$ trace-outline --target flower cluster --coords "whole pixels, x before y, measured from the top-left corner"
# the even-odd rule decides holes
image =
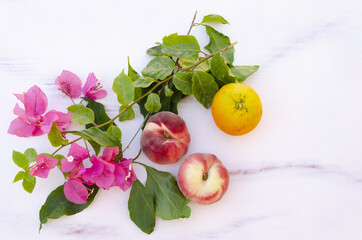
[[[124,191],[130,188],[132,184],[137,178],[133,170],[132,163],[133,159],[129,159],[123,158],[120,162],[120,151],[119,147],[108,147],[103,150],[102,156],[91,155],[90,150],[81,146],[74,141],[69,148],[67,157],[58,158],[52,154],[41,154],[36,156],[35,161],[35,165],[29,167],[29,173],[33,176],[44,178],[48,177],[50,170],[58,166],[65,177],[64,190],[65,197],[70,201],[77,204],[82,204],[87,203],[87,198],[93,192],[90,186],[94,185],[107,190],[113,186],[118,186]],[[13,111],[18,117],[11,122],[8,133],[21,137],[39,136],[50,132],[54,123],[56,124],[63,138],[66,137],[64,132],[70,126],[72,118],[72,112],[64,113],[53,110],[46,112],[48,104],[47,98],[44,92],[37,86],[33,86],[26,93],[14,95],[24,104],[24,110],[17,103]],[[65,70],[57,78],[55,82],[59,87],[59,89],[73,100],[81,96],[95,100],[103,98],[108,94],[93,73],[90,73],[83,87],[80,78],[73,73]],[[86,167],[87,163],[91,166]]]
[[[73,73],[69,71],[63,70],[60,76],[58,76],[55,82],[59,87],[62,92],[73,99],[80,97],[81,93],[83,93],[84,97],[88,97],[94,100],[101,99],[107,96],[106,90],[102,89],[103,87],[96,76],[92,73],[89,74],[85,83],[83,87],[82,86],[81,80],[78,76]]]
[[[71,113],[66,114],[58,111],[52,110],[44,114],[47,108],[48,102],[47,98],[45,94],[40,88],[35,85],[29,89],[26,93],[14,95],[23,103],[24,109],[17,104],[15,106],[13,112],[18,117],[12,121],[8,130],[8,133],[21,137],[38,136],[49,133],[53,123],[55,122],[58,126],[61,131],[63,131],[70,125],[71,121]]]
[[[119,186],[124,192],[132,186],[133,181],[138,180],[131,164],[133,159],[122,159],[122,161],[118,162],[113,161],[115,157],[119,155],[119,147],[111,147],[105,148],[101,157],[93,155],[90,157],[88,149],[84,148],[76,143],[71,144],[67,158],[60,159],[61,171],[67,174],[67,180],[64,185],[64,193],[66,198],[70,201],[79,204],[87,203],[87,199],[91,190],[85,185],[96,185],[101,188],[108,190],[111,186]],[[30,169],[30,173],[34,176],[43,178],[47,178],[50,170],[56,167],[60,161],[58,159],[43,155],[38,155],[36,159],[36,165]],[[85,168],[84,162],[88,157],[93,166]]]

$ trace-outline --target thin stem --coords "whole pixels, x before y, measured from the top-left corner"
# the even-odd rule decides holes
[[[209,54],[204,52],[205,51],[199,51],[206,56],[210,55]]]
[[[78,141],[82,139],[82,137],[80,137],[66,144],[62,145],[56,150],[50,155],[54,155],[60,150],[64,147]]]
[[[74,105],[75,105],[75,103],[73,99],[70,95],[68,95]]]
[[[145,167],[146,167],[148,166],[140,162],[133,161],[133,163],[135,163],[141,165]]]
[[[195,20],[196,18],[197,12],[196,10],[191,24],[187,34],[188,36],[190,34],[191,30],[194,25]]]
[[[139,132],[142,128],[146,121],[148,120],[150,113],[148,113],[146,117],[145,116],[144,120],[138,129],[133,137],[130,141],[129,143],[122,152],[122,154],[127,150],[135,138],[138,134]]]
[[[97,126],[97,128],[99,128],[112,123],[116,120],[125,112],[135,104],[139,102],[141,100],[146,97],[150,94],[158,87],[162,84],[169,81],[173,76],[175,74],[172,74],[164,80],[163,80],[159,82],[151,89],[146,93],[137,99],[133,101],[130,105],[126,106],[122,111],[113,118],[110,120],[104,123]]]
[[[88,148],[86,140],[83,138],[86,149],[88,150]]]
[[[216,55],[216,54],[224,52],[232,47],[238,43],[239,42],[235,42],[233,43],[228,46],[224,48],[219,50],[216,52],[212,54],[207,56],[201,60],[197,62],[191,66],[185,68],[179,69],[182,71],[186,71],[191,69],[194,70],[194,68],[200,64],[208,59],[209,59]]]
[[[134,158],[133,158],[132,162],[136,160],[136,158],[137,160],[140,155],[142,151],[140,150],[142,149],[140,149],[136,157]]]

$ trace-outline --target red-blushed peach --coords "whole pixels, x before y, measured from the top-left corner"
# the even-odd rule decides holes
[[[185,155],[188,150],[189,145],[190,141],[190,135],[187,127],[185,121],[181,117],[176,114],[169,112],[163,111],[165,112],[160,112],[150,117],[145,127],[141,137],[141,149],[144,154],[152,161],[159,164],[168,164],[177,162],[181,157]]]
[[[200,204],[211,204],[220,200],[228,188],[229,182],[229,176],[228,171],[219,159],[214,154],[202,153],[194,153],[187,157],[180,166],[177,177],[178,186],[183,194],[188,198]]]

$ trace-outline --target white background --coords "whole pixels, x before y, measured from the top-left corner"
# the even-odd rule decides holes
[[[0,60],[1,146],[2,162],[0,170],[0,232],[3,239],[159,239],[362,239],[362,153],[361,148],[362,124],[362,2],[357,0],[312,0],[204,1],[87,1],[50,1],[0,0]],[[37,186],[31,195],[23,190],[20,183],[11,183],[18,169],[11,159],[12,149],[23,152],[27,147],[34,147],[39,152],[50,152],[54,150],[47,142],[46,136],[25,139],[6,134],[10,121],[16,117],[11,112],[17,101],[11,93],[21,93],[36,84],[47,94],[49,102],[48,108],[63,111],[72,103],[58,91],[54,81],[64,68],[77,74],[84,82],[89,72],[93,72],[103,80],[110,95],[102,101],[111,117],[117,114],[119,106],[111,89],[113,80],[127,65],[127,55],[136,71],[140,72],[151,58],[144,53],[164,36],[175,32],[186,34],[195,11],[198,10],[197,23],[204,15],[215,13],[224,16],[231,25],[214,26],[239,44],[235,47],[235,65],[261,65],[260,70],[244,82],[258,91],[263,104],[263,117],[257,128],[247,135],[235,137],[224,134],[214,124],[210,111],[202,107],[192,96],[179,103],[179,115],[185,119],[192,137],[189,153],[200,152],[215,153],[231,173],[229,190],[219,202],[205,207],[191,202],[192,213],[189,219],[166,221],[157,218],[155,231],[149,237],[137,228],[129,218],[127,204],[129,193],[115,188],[108,191],[100,191],[92,205],[80,214],[48,221],[39,235],[38,211],[49,193],[63,182],[61,174],[54,170],[46,180],[38,179]],[[119,125],[123,132],[123,145],[127,144],[143,120],[135,107],[137,118]],[[206,46],[208,40],[203,27],[197,27],[190,32],[198,37],[201,46]],[[158,167],[141,155],[140,161],[176,174],[179,164]],[[139,149],[139,135],[126,153],[126,157],[134,157]],[[140,166],[134,166],[141,181],[145,181],[145,172]]]

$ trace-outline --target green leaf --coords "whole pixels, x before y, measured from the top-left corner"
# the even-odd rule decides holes
[[[82,211],[88,207],[92,202],[99,189],[96,185],[88,186],[86,188],[92,189],[92,193],[88,196],[86,204],[76,204],[69,201],[66,198],[63,191],[64,185],[61,185],[49,194],[45,202],[41,208],[39,213],[40,223],[40,230],[43,224],[47,223],[48,219],[57,219],[65,215],[73,215]]]
[[[134,86],[132,82],[131,78],[126,75],[123,70],[114,80],[113,84],[112,89],[117,95],[118,102],[124,105],[128,105],[129,104],[133,101],[134,97]]]
[[[125,112],[120,115],[119,120],[120,122],[128,120],[131,120],[135,118],[135,113],[132,107],[131,107],[129,108],[128,108]],[[123,106],[122,104],[119,109],[119,112],[122,112],[125,108],[124,104]]]
[[[29,162],[25,154],[15,151],[13,151],[12,156],[12,158],[15,164],[19,167],[25,170],[25,171],[29,171]]]
[[[212,53],[214,53],[230,45],[230,38],[217,31],[213,28],[209,26],[205,26],[206,28],[206,32],[210,39],[210,41],[206,47],[205,45],[205,49],[206,49]],[[225,59],[226,63],[231,65],[233,63],[234,59],[234,47],[231,48],[227,50],[228,51],[223,52],[221,56]]]
[[[29,163],[34,162],[36,161],[37,153],[35,149],[33,148],[30,148],[26,149],[24,153],[27,158]]]
[[[52,125],[50,132],[48,134],[48,138],[50,142],[53,147],[59,147],[59,146],[67,144],[69,141],[66,139],[64,139],[56,123],[54,122]]]
[[[175,67],[176,67],[174,62],[168,57],[164,56],[158,56],[154,58],[153,58],[142,71],[142,75],[156,79],[164,80],[165,79],[172,73]]]
[[[163,111],[170,111],[176,114],[178,114],[178,103],[183,99],[189,95],[186,95],[182,93],[182,92],[174,88],[174,90],[173,88],[174,94],[171,96],[170,101],[170,105],[168,109],[167,110],[162,108],[160,109]]]
[[[192,91],[196,99],[206,108],[210,108],[212,103],[213,98],[216,93],[218,90],[218,86],[213,77],[213,76],[205,72],[201,71],[195,71],[192,78]]]
[[[29,194],[30,192],[31,194],[34,189],[36,184],[36,178],[34,176],[30,175],[30,173],[25,171],[23,180],[22,185],[25,191],[29,192]]]
[[[220,53],[217,53],[211,60],[211,71],[214,76],[219,80],[225,83],[226,84],[235,82],[235,81],[237,77],[233,76],[228,66],[225,62],[224,58],[222,58]]]
[[[89,98],[85,98],[85,100],[89,103],[85,106],[93,110],[95,117],[95,118],[94,122],[99,125],[109,121],[110,119],[105,110],[105,109],[104,105]],[[112,124],[108,124],[106,125],[101,127],[100,129],[103,131],[107,131],[108,127]],[[86,129],[87,128],[93,127],[93,124],[90,124],[86,125]]]
[[[150,93],[147,98],[147,102],[145,103],[145,107],[148,112],[150,113],[154,113],[159,111],[161,107],[160,98],[156,93]]]
[[[146,187],[153,197],[155,203],[155,207],[156,213],[161,219],[168,220],[180,218],[187,218],[190,216],[191,210],[187,205],[189,201],[181,192],[178,187],[175,177],[171,173],[159,171],[151,167],[144,165],[147,171]]]
[[[173,83],[178,90],[182,91],[183,94],[190,95],[192,94],[192,72],[187,72],[179,71],[174,75],[173,80],[172,78]]]
[[[115,138],[106,132],[94,127],[79,131],[67,131],[67,133],[71,133],[82,137],[89,141],[89,140],[93,141],[98,144],[105,147],[112,147],[121,146],[121,143]]]
[[[131,220],[144,232],[148,234],[152,233],[154,229],[155,225],[155,209],[153,200],[152,196],[142,183],[138,180],[133,182],[128,202],[128,207],[130,215]]]
[[[198,54],[194,54],[196,55],[192,55],[185,57],[177,59],[180,61],[178,61],[181,67],[184,68],[190,67],[194,65],[198,60],[199,58]]]
[[[216,23],[229,24],[222,16],[215,14],[212,14],[205,16],[202,21],[202,23]]]
[[[134,70],[130,64],[129,57],[127,58],[128,62],[128,76],[131,80],[132,81],[134,82],[136,80],[140,77],[138,73]]]
[[[200,47],[197,40],[194,36],[190,35],[179,35],[176,33],[170,35],[163,38],[163,42],[161,45],[161,49],[162,53],[169,56],[178,57],[186,57],[192,55],[198,54],[200,51]]]
[[[185,95],[180,91],[174,87],[172,82],[169,82],[168,85],[169,89],[170,89],[174,92],[171,97],[167,97],[164,88],[160,95],[160,101],[162,106],[161,107],[160,111],[170,111],[176,114],[178,114],[178,111],[177,106],[180,101],[188,95]]]
[[[117,126],[113,125],[114,126],[110,126],[107,131],[107,133],[119,141],[121,141],[122,136],[122,132],[121,131]]]
[[[136,100],[140,98],[142,95],[142,88],[137,87],[136,86],[134,90],[135,98],[134,99]]]
[[[87,138],[94,141],[95,142],[100,145],[106,147],[112,147],[121,146],[121,145],[120,141],[109,134],[97,128],[93,127],[92,128],[86,129],[81,131],[82,135]]]
[[[165,85],[164,92],[166,97],[171,97],[172,96],[174,92],[167,86],[169,85]]]
[[[172,85],[172,81],[168,81],[169,88],[175,93],[170,97],[166,97],[164,93],[163,84],[155,89],[154,92],[157,92],[161,91],[160,96],[161,107],[160,111],[170,111],[176,114],[178,113],[177,106],[179,101],[186,97],[188,95],[185,95],[180,91],[173,86]],[[138,103],[140,111],[144,118],[148,115],[148,111],[146,110],[145,106],[147,99],[148,98],[143,98],[145,99],[141,99]],[[141,89],[143,90],[143,94],[145,94],[153,87],[152,85],[148,88]]]
[[[96,156],[98,156],[98,153],[99,155],[101,149],[101,145],[100,145],[94,141],[92,140],[87,140],[90,144],[92,147],[94,151]]]
[[[242,82],[251,75],[256,72],[259,68],[259,66],[255,66],[257,65],[253,66],[237,66],[230,68],[231,73],[235,76],[237,77],[237,82]]]
[[[152,47],[147,50],[146,53],[151,56],[162,56],[161,48],[158,44],[157,46]]]
[[[68,111],[72,112],[72,114],[71,121],[74,122],[74,121],[79,123],[81,125],[87,125],[85,124],[93,123],[95,118],[92,109],[88,108],[81,104],[75,104],[68,107]]]
[[[14,178],[13,183],[14,183],[21,180],[25,178],[25,173],[27,172],[21,171],[20,170]]]
[[[153,82],[156,82],[156,80],[150,77],[141,76],[143,77],[139,77],[135,82],[134,80],[134,86],[137,87],[146,88],[150,86]]]
[[[210,70],[210,59],[208,59],[202,62],[198,65],[195,68],[196,71],[202,71],[206,72]],[[201,61],[204,58],[200,58]]]

